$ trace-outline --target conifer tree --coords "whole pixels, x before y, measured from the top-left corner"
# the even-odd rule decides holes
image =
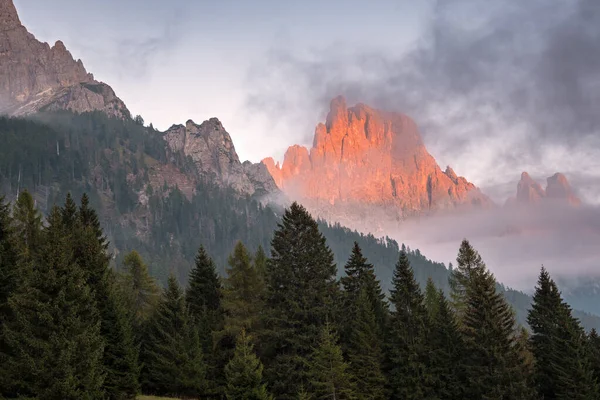
[[[333,260],[333,255],[318,227],[317,223],[301,205],[294,203],[285,212],[272,241],[271,257],[267,265],[267,293],[264,332],[261,342],[267,344],[263,350],[264,358],[272,390],[278,399],[295,399],[302,384],[307,384],[307,370],[308,360],[324,325],[331,313],[331,308],[339,290],[336,280],[336,267]]]
[[[223,284],[223,310],[225,314],[225,333],[235,338],[244,330],[251,333],[257,326],[262,308],[265,288],[264,283],[252,263],[249,252],[241,242],[238,242],[228,260],[230,268],[226,270],[228,275]]]
[[[393,276],[391,295],[391,302],[395,309],[391,314],[387,355],[389,372],[389,383],[393,398],[410,399],[423,399],[429,391],[430,380],[425,367],[427,349],[426,340],[428,318],[423,296],[413,274],[406,252],[402,250]]]
[[[501,293],[496,292],[496,282],[492,274],[483,268],[476,267],[469,271],[469,280],[466,284],[462,330],[465,341],[466,357],[465,361],[467,383],[465,398],[531,399],[532,393],[527,384],[526,366],[519,348],[515,332],[515,321],[513,312]]]
[[[95,233],[97,240],[100,242],[104,249],[108,249],[108,242],[104,234],[100,224],[98,216],[95,210],[90,207],[89,201],[89,197],[84,193],[81,198],[79,210],[79,219],[83,226],[91,228]]]
[[[348,349],[348,358],[350,365],[349,371],[352,375],[356,390],[355,389],[356,398],[360,400],[383,400],[387,399],[385,375],[382,370],[383,355],[380,335],[372,304],[367,294],[367,289],[363,288],[356,299],[355,309],[356,313],[353,318]]]
[[[254,266],[259,276],[264,280],[266,279],[267,269],[267,264],[268,258],[262,246],[263,245],[259,245],[254,257]]]
[[[95,224],[95,211],[87,206],[84,194],[79,210],[69,194],[61,211],[63,223],[70,234],[70,240],[74,249],[74,261],[83,268],[86,275],[86,281],[92,290],[101,320],[101,333],[105,343],[103,358],[103,365],[105,377],[104,387],[108,399],[120,399],[131,398],[139,392],[139,379],[140,367],[138,361],[138,348],[136,344],[131,320],[122,294],[118,292],[114,275],[109,266],[109,257],[107,253],[107,243],[100,226]]]
[[[486,266],[478,252],[472,247],[468,240],[464,239],[461,244],[457,260],[457,266],[451,269],[449,281],[451,291],[450,296],[452,305],[460,322],[462,319],[466,305],[467,291],[469,285],[473,274],[481,273],[486,270]]]
[[[337,343],[337,338],[329,324],[326,324],[322,329],[318,343],[311,357],[309,373],[311,392],[315,399],[337,399],[342,400],[355,399],[356,397],[351,379],[351,375],[348,370],[348,364],[344,361],[341,348]]]
[[[200,247],[195,258],[195,265],[190,273],[188,285],[186,292],[186,302],[191,313],[201,330],[200,332],[203,342],[203,348],[206,353],[212,351],[212,342],[211,337],[213,332],[221,329],[223,316],[222,307],[222,292],[221,281],[213,261],[206,252],[203,246]]]
[[[72,197],[70,192],[68,192],[66,198],[65,203],[61,210],[61,213],[64,226],[67,232],[72,232],[73,228],[74,230],[78,219],[78,209],[76,204]]]
[[[242,328],[236,340],[236,345],[233,357],[225,368],[225,374],[227,381],[227,385],[225,389],[225,393],[228,400],[270,400],[273,398],[269,394],[263,381],[263,366],[261,362],[254,353],[250,335],[246,334],[245,329]]]
[[[430,276],[427,281],[425,292],[425,304],[428,314],[430,320],[435,320],[437,313],[439,309],[440,301],[440,293],[433,282]],[[441,294],[443,297],[443,292]]]
[[[15,226],[15,234],[18,239],[18,250],[19,255],[22,259],[29,260],[33,257],[35,251],[39,244],[39,239],[42,226],[42,217],[40,213],[35,207],[33,198],[27,190],[23,190],[19,195],[13,211]]]
[[[7,303],[10,296],[16,289],[19,284],[20,278],[20,274],[18,262],[14,222],[11,213],[11,208],[10,203],[6,202],[4,197],[0,197],[0,330],[1,328],[1,321],[6,317],[7,309]]]
[[[388,305],[385,299],[385,295],[377,278],[374,271],[374,267],[363,255],[358,243],[354,242],[351,255],[345,266],[345,276],[341,278],[344,291],[346,306],[344,311],[346,320],[352,318],[353,313],[352,306],[356,301],[362,289],[366,289],[366,293],[375,313],[377,323],[380,328],[380,334],[382,334],[388,317]]]
[[[428,338],[430,351],[428,355],[428,367],[433,378],[433,398],[451,400],[461,400],[466,398],[464,388],[466,387],[464,365],[465,349],[463,340],[453,312],[441,289],[435,297],[429,290],[427,297],[433,301],[437,300],[437,305],[429,307],[435,311],[430,313],[431,327]],[[432,281],[431,286],[435,289]]]
[[[542,267],[534,295],[532,307],[528,315],[528,322],[532,330],[531,341],[531,349],[536,361],[535,365],[534,380],[538,393],[542,398],[571,399],[579,399],[596,398],[598,389],[594,376],[593,368],[586,353],[587,347],[585,334],[578,321],[572,317],[570,308],[562,299],[559,290],[547,271]]]
[[[123,266],[126,272],[123,277],[121,285],[123,295],[126,300],[133,315],[134,327],[139,328],[151,316],[157,305],[160,299],[160,290],[154,279],[149,275],[148,268],[137,251],[133,250],[124,257]]]
[[[11,375],[3,382],[11,384],[4,388],[9,398],[18,395],[25,397],[72,399],[100,399],[104,396],[102,388],[104,377],[102,371],[103,342],[100,332],[100,320],[92,293],[85,280],[85,273],[73,260],[73,254],[59,209],[55,207],[48,218],[48,225],[37,240],[41,243],[41,248],[34,260],[34,267],[23,284],[9,300],[10,311],[18,317],[7,322],[4,331],[4,339],[11,350],[4,360],[4,367]]]
[[[185,302],[184,295],[175,278],[171,274],[157,309],[148,324],[142,346],[142,354],[144,366],[142,373],[143,388],[149,393],[173,396],[199,397],[204,395],[207,387],[206,376],[206,367],[204,363],[202,349],[197,330],[190,321]]]
[[[595,329],[592,329],[588,336],[588,349],[589,359],[591,363],[593,370],[594,376],[596,383],[600,383],[600,337]]]

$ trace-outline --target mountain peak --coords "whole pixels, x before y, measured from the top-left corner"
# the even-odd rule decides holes
[[[291,197],[303,202],[315,215],[352,225],[358,219],[362,218],[358,209],[374,206],[386,210],[393,218],[400,218],[443,210],[467,207],[488,207],[494,204],[474,186],[449,168],[444,172],[425,148],[416,124],[407,115],[380,111],[363,104],[348,107],[344,98],[339,96],[332,100],[325,124],[320,123],[316,126],[312,149],[296,145],[289,148],[285,155],[283,165],[279,168],[269,159],[263,161],[279,186]]]
[[[568,204],[573,206],[577,206],[581,204],[580,199],[576,197],[565,175],[561,173],[556,173],[546,179],[547,184],[545,189],[537,182],[526,172],[522,172],[520,181],[517,186],[517,190],[516,203],[525,205],[537,204],[548,199],[564,201]],[[515,203],[511,201],[509,204]]]
[[[19,116],[35,113],[39,111],[68,110],[75,112],[103,111],[110,116],[120,118],[129,118],[130,114],[125,105],[108,85],[95,81],[93,75],[87,73],[81,60],[75,60],[62,41],[58,40],[52,47],[39,41],[22,26],[15,7],[12,0],[0,0],[0,114]]]
[[[18,15],[16,8],[12,0],[0,0],[0,31],[4,31],[12,29],[21,26],[21,22]]]

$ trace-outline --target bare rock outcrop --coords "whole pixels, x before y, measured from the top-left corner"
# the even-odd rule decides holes
[[[464,178],[459,176],[449,167],[443,172],[434,159],[427,151],[415,123],[405,115],[375,110],[363,104],[348,108],[343,97],[337,97],[332,101],[326,123],[317,125],[311,150],[296,145],[289,148],[280,167],[270,159],[262,160],[280,188],[292,198],[304,201],[320,214],[336,214],[331,208],[344,208],[349,204],[376,205],[395,210],[400,217],[423,214],[445,210],[493,207],[492,201]]]
[[[95,81],[93,75],[88,74],[81,60],[75,61],[63,43],[59,40],[52,47],[37,40],[21,23],[12,0],[0,0],[0,113],[19,116],[33,113],[44,109],[49,110],[67,109],[76,112],[82,112],[99,110],[118,118],[130,117],[129,112],[124,104],[107,84]]]
[[[199,176],[210,179],[223,186],[228,186],[243,194],[262,196],[278,190],[277,186],[268,171],[265,165],[247,162],[243,164],[240,161],[230,136],[221,123],[217,118],[212,118],[197,126],[192,120],[188,120],[185,125],[175,125],[165,132],[164,138],[170,151],[177,153],[181,153],[192,160]]]

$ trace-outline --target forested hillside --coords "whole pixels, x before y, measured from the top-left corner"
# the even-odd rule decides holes
[[[224,275],[228,255],[239,240],[254,252],[261,246],[269,252],[271,240],[283,210],[279,205],[262,205],[260,199],[242,195],[197,176],[190,160],[167,151],[161,133],[143,125],[143,120],[117,120],[100,113],[73,114],[68,112],[40,114],[31,119],[0,118],[0,191],[11,201],[19,191],[27,189],[32,193],[36,206],[46,215],[54,204],[60,204],[69,191],[75,199],[87,192],[92,207],[98,210],[100,221],[109,240],[113,267],[121,268],[124,255],[135,249],[147,262],[151,272],[164,286],[171,272],[181,284],[186,284],[197,248],[202,245],[213,258],[220,273]],[[393,239],[364,235],[340,226],[320,221],[319,226],[334,253],[336,265],[341,266],[347,261],[353,242],[357,241],[372,263],[385,291],[391,289],[394,266],[402,245]],[[408,257],[414,269],[417,282],[424,287],[429,276],[439,288],[448,293],[449,270],[445,265],[429,260],[416,249],[407,249]],[[516,310],[518,322],[523,324],[532,299],[523,293],[507,290],[504,294]],[[600,318],[577,312],[586,328],[600,327]]]
[[[564,300],[551,276],[542,268],[527,318],[531,331],[522,328],[476,249],[465,239],[458,248],[457,265],[448,278],[450,290],[446,294],[430,280],[421,290],[410,260],[420,256],[401,249],[396,255],[389,296],[384,291],[372,265],[357,242],[352,244],[340,278],[334,255],[318,225],[305,208],[295,202],[283,212],[266,255],[261,246],[253,253],[240,241],[230,253],[225,274],[220,278],[214,261],[202,246],[198,250],[185,287],[171,274],[162,290],[138,252],[132,250],[123,259],[121,273],[111,268],[107,240],[86,194],[78,205],[69,194],[62,206],[54,206],[44,221],[29,192],[22,191],[14,205],[0,200],[0,397],[10,399],[135,399],[139,393],[181,398],[270,400],[275,399],[447,399],[451,400],[491,398],[512,399],[564,398],[593,399],[599,398],[600,342],[596,329],[587,334]]]

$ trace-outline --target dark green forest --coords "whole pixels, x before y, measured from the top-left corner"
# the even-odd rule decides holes
[[[599,399],[600,340],[594,328],[587,334],[547,271],[542,268],[532,302],[526,314],[528,329],[517,322],[515,312],[477,251],[466,239],[458,245],[456,266],[447,277],[446,292],[431,278],[422,290],[411,260],[426,260],[416,252],[388,245],[396,253],[388,296],[376,274],[374,264],[357,240],[346,250],[348,256],[339,271],[333,251],[318,222],[297,202],[284,210],[266,249],[259,245],[255,252],[238,240],[229,255],[223,276],[207,248],[199,245],[185,286],[172,272],[163,286],[152,276],[143,257],[135,249],[123,256],[118,269],[111,266],[110,246],[98,216],[85,193],[77,203],[69,193],[61,206],[53,206],[45,218],[36,206],[34,197],[25,189],[14,203],[0,200],[0,399],[134,399],[139,393],[184,398],[231,399]],[[340,234],[340,227],[325,227]]]

